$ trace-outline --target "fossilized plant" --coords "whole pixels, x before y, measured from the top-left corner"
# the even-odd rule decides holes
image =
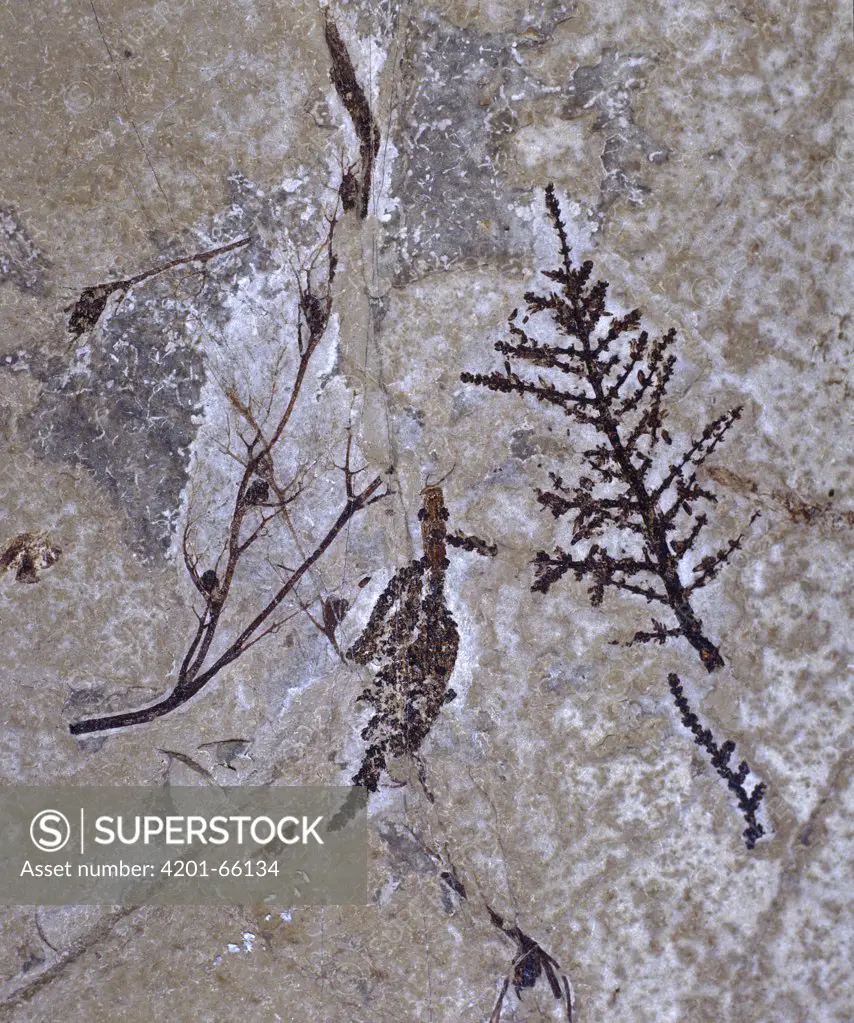
[[[682,724],[692,732],[696,744],[704,748],[709,755],[712,764],[717,772],[727,783],[729,789],[735,794],[739,808],[747,825],[743,835],[747,849],[754,849],[757,840],[764,834],[764,827],[755,817],[765,791],[765,784],[757,783],[749,794],[744,784],[750,771],[748,764],[742,760],[735,772],[729,765],[736,744],[729,740],[718,746],[709,730],[702,727],[697,716],[691,709],[678,676],[671,672],[668,677],[668,684],[681,717]]]
[[[15,569],[15,582],[24,583],[38,583],[40,579],[38,572],[49,568],[57,562],[63,552],[46,534],[36,533],[23,533],[15,537],[5,545],[0,554],[0,578],[9,570]]]
[[[275,613],[354,517],[384,495],[381,476],[377,476],[361,490],[354,489],[355,474],[350,465],[351,440],[348,436],[343,471],[343,491],[340,513],[293,569],[280,565],[285,578],[272,597],[264,601],[256,613],[222,648],[214,645],[244,557],[273,526],[281,527],[286,536],[294,504],[300,500],[305,485],[300,473],[290,479],[282,479],[276,458],[285,451],[290,438],[288,430],[312,360],[326,332],[332,309],[332,290],[336,267],[333,241],[339,208],[337,203],[320,250],[300,274],[296,339],[296,367],[289,392],[278,416],[265,422],[258,408],[231,389],[226,393],[246,428],[240,435],[243,452],[236,455],[241,467],[228,528],[219,555],[212,565],[203,566],[193,550],[189,519],[183,535],[184,563],[203,604],[197,614],[198,624],[181,661],[176,684],[167,697],[143,709],[72,723],[71,733],[77,735],[152,721],[184,704],[256,642],[279,629],[284,622]]]
[[[699,541],[709,522],[708,508],[718,502],[715,493],[696,475],[741,415],[740,405],[728,410],[704,426],[696,437],[679,450],[667,429],[668,411],[665,401],[677,359],[671,351],[677,338],[673,329],[655,339],[642,329],[639,309],[618,317],[606,311],[607,282],[591,282],[592,262],[574,266],[558,199],[551,184],[546,190],[546,207],[559,243],[560,265],[543,273],[556,287],[544,293],[525,292],[526,310],[520,319],[517,309],[509,317],[510,339],[497,341],[494,348],[504,356],[504,368],[487,374],[462,373],[462,380],[497,392],[531,397],[562,412],[589,446],[582,451],[583,471],[572,484],[559,472],[550,472],[551,488],[537,490],[537,500],[557,518],[570,517],[572,525],[569,547],[536,552],[533,590],[545,593],[567,573],[587,582],[591,604],[599,606],[609,588],[638,597],[672,615],[670,623],[653,616],[651,630],[636,632],[630,643],[658,642],[681,636],[694,648],[708,673],[723,667],[723,658],[692,604],[695,594],[714,580],[742,543],[740,534],[700,557]],[[552,333],[548,340],[539,340],[533,328],[547,314]],[[520,363],[540,372],[534,379],[516,372]]]
[[[563,1003],[568,1021],[572,1023],[572,1012],[573,1000],[568,977],[561,972],[558,980],[560,968],[558,962],[516,924],[508,925],[502,916],[486,905],[491,921],[503,934],[515,942],[517,949],[509,973],[505,976],[488,1023],[500,1023],[503,1004],[509,987],[512,982],[517,998],[521,998],[523,990],[535,987],[539,979],[544,975],[556,1001]]]
[[[419,514],[424,554],[397,571],[377,600],[363,633],[345,654],[359,665],[374,665],[376,673],[373,683],[358,697],[374,711],[361,736],[369,745],[351,784],[376,792],[381,775],[391,758],[409,756],[415,763],[422,783],[431,800],[419,751],[444,706],[457,695],[448,685],[457,660],[459,637],[456,623],[446,603],[445,590],[448,545],[494,557],[497,549],[477,537],[447,532],[448,513],[440,486],[427,486]],[[349,815],[349,806],[345,804],[335,823],[343,823]]]
[[[284,542],[297,539],[291,516],[305,496],[307,481],[303,466],[289,473],[282,466],[298,445],[293,421],[312,360],[326,335],[331,316],[337,260],[333,240],[340,216],[353,206],[343,179],[332,211],[325,212],[325,231],[318,245],[295,271],[298,294],[295,336],[282,350],[267,402],[240,395],[236,386],[226,387],[225,394],[239,422],[237,452],[228,447],[227,454],[240,463],[231,512],[217,556],[206,560],[194,550],[192,518],[188,518],[183,534],[183,559],[202,606],[195,611],[198,623],[178,667],[176,684],[167,696],[147,708],[74,722],[69,729],[76,735],[149,722],[180,707],[261,639],[280,629],[289,616],[307,611],[297,594],[298,586],[358,513],[386,495],[378,475],[359,491],[354,484],[358,473],[351,468],[351,435],[346,442],[340,510],[336,518],[316,535],[308,547],[296,542],[295,566],[275,563],[280,575],[272,596],[261,599],[255,615],[235,624],[235,584],[240,574],[249,575],[245,557],[276,528]],[[362,181],[355,181],[365,215],[370,187],[371,162],[379,142],[379,133],[341,37],[330,16],[326,16],[326,36],[331,58],[330,76],[352,119],[368,125],[370,147],[359,131],[362,148]],[[147,275],[85,291],[72,312],[69,330],[78,333],[97,322],[112,291],[124,291]],[[202,262],[250,242],[245,239],[193,258]],[[324,618],[328,618],[336,606],[334,599],[324,602]],[[294,364],[291,380],[287,386],[283,367]],[[285,614],[289,599],[296,603],[298,610]],[[224,643],[220,633],[234,630]]]

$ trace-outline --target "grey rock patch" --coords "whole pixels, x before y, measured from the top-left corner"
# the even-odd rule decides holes
[[[192,418],[200,411],[199,402],[205,369],[201,353],[185,341],[184,330],[186,310],[163,281],[152,281],[129,301],[123,299],[105,324],[87,335],[88,345],[80,349],[75,363],[34,353],[29,358],[29,372],[44,385],[37,408],[19,421],[19,431],[38,455],[84,466],[111,493],[128,517],[133,536],[132,544],[141,556],[162,555],[169,546],[172,523],[186,479],[190,445],[196,432]]]
[[[249,760],[248,751],[251,745],[251,740],[237,739],[227,739],[202,744],[197,749],[207,752],[216,765],[234,770],[234,761],[240,759]]]
[[[485,34],[469,29],[458,29],[434,15],[419,19],[407,44],[405,57],[407,90],[402,99],[400,122],[400,156],[391,190],[401,198],[403,222],[396,283],[402,284],[433,271],[461,264],[518,259],[529,250],[528,229],[512,209],[524,194],[506,185],[502,164],[505,138],[517,128],[519,102],[558,91],[545,86],[526,71],[516,51],[521,43],[508,34]],[[528,45],[536,43],[550,21],[544,20],[538,32],[528,33]],[[547,5],[551,8],[567,11],[567,5]]]
[[[155,699],[161,691],[154,686],[136,685],[124,686],[119,689],[103,684],[92,686],[73,686],[63,708],[73,717],[82,717],[97,713],[109,713],[146,703]]]
[[[345,15],[355,11],[355,28],[361,37],[377,36],[385,41],[394,35],[398,27],[401,8],[401,0],[341,0],[336,6]]]
[[[237,289],[242,272],[264,269],[271,256],[262,246],[248,245],[202,267],[188,263],[132,286],[118,288],[97,316],[95,328],[79,331],[76,353],[67,359],[39,352],[19,352],[0,363],[0,370],[27,372],[43,385],[36,409],[19,421],[19,431],[37,455],[84,466],[111,494],[127,515],[134,551],[143,558],[161,557],[167,550],[185,482],[205,375],[203,352],[188,340],[187,318],[194,306],[203,309],[214,330],[222,329],[232,314],[223,300]],[[255,223],[253,213],[234,203],[214,219],[213,237],[226,243],[240,236],[237,228]],[[195,251],[190,245],[174,257]]]
[[[593,682],[598,679],[599,673],[592,665],[584,664],[567,665],[559,663],[550,668],[540,680],[540,685],[543,691],[563,695],[571,694],[585,701],[590,695]]]
[[[513,432],[510,447],[511,452],[514,457],[525,460],[537,454],[542,453],[542,449],[535,435],[535,431],[531,429],[521,429]]]
[[[566,0],[538,0],[538,2],[524,5],[524,9],[517,13],[514,30],[519,39],[518,45],[525,47],[548,41],[557,27],[572,16],[577,6],[575,2],[566,2]]]
[[[593,128],[605,137],[602,154],[603,174],[598,211],[601,220],[619,199],[624,197],[635,206],[641,204],[649,191],[643,171],[651,165],[660,164],[669,158],[669,150],[651,138],[643,128],[636,124],[631,92],[645,88],[647,77],[655,68],[657,59],[640,53],[622,53],[605,48],[598,64],[578,67],[571,76],[562,113],[565,118],[573,118],[592,110],[599,114]]]
[[[387,847],[390,871],[396,879],[401,880],[407,875],[412,873],[425,875],[434,873],[436,868],[433,860],[423,846],[409,830],[393,822],[384,820],[377,823],[378,834]]]
[[[525,48],[544,44],[559,22],[571,16],[572,5],[552,2],[519,16],[513,33],[488,33],[456,28],[435,15],[421,19],[408,42],[404,59],[408,89],[402,100],[398,143],[401,155],[395,169],[393,191],[402,201],[391,228],[400,234],[396,284],[405,284],[433,271],[492,262],[520,263],[530,251],[529,229],[516,210],[530,195],[507,184],[508,139],[521,127],[520,112],[526,104],[551,97],[559,99],[559,117],[570,121],[592,110],[598,115],[592,129],[604,137],[601,156],[603,172],[595,215],[600,224],[620,199],[639,206],[650,191],[646,171],[669,158],[669,151],[636,122],[632,93],[644,88],[658,60],[644,54],[604,49],[598,64],[578,67],[564,84],[548,85],[527,71],[521,54]]]
[[[0,283],[8,282],[23,292],[41,296],[47,294],[46,273],[50,265],[28,233],[19,214],[10,206],[0,206]]]

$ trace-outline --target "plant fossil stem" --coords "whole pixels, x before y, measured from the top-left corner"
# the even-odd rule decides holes
[[[601,372],[590,376],[601,424],[625,479],[629,484],[634,495],[642,518],[646,543],[657,563],[657,572],[667,594],[670,607],[679,624],[683,636],[698,653],[705,668],[710,673],[724,666],[724,661],[717,646],[703,634],[701,624],[694,611],[679,577],[678,562],[669,545],[666,528],[661,518],[655,501],[646,488],[641,473],[636,469],[624,447],[603,390]]]
[[[238,431],[246,451],[237,459],[244,467],[236,487],[234,504],[219,560],[202,573],[189,541],[190,522],[184,530],[183,549],[185,566],[198,593],[205,599],[202,613],[196,612],[198,625],[183,656],[173,690],[153,706],[71,723],[71,735],[80,735],[150,722],[167,714],[191,700],[208,683],[260,639],[278,630],[284,623],[281,619],[268,623],[273,614],[356,514],[387,494],[377,493],[383,480],[379,476],[358,493],[353,483],[360,470],[353,471],[350,463],[352,436],[348,434],[344,470],[346,504],[329,530],[295,570],[287,569],[288,576],[272,598],[218,655],[211,652],[243,556],[264,534],[266,526],[276,518],[289,522],[288,506],[298,498],[303,489],[297,480],[293,493],[277,481],[275,460],[301,394],[312,358],[326,334],[331,315],[337,259],[332,241],[339,216],[340,198],[333,212],[325,216],[329,228],[310,262],[296,274],[299,297],[296,327],[296,346],[299,356],[291,388],[283,409],[273,422],[269,436],[253,408],[252,400],[242,401],[233,386],[226,389],[226,397],[251,431],[245,435]],[[313,277],[320,257],[325,255],[325,265],[320,282]],[[216,250],[197,257],[205,261],[222,250]],[[224,556],[226,562],[220,571],[219,562]],[[249,516],[249,529],[243,529]]]
[[[282,586],[274,597],[219,658],[205,671],[194,676],[191,668],[183,668],[176,686],[168,696],[150,707],[81,721],[70,724],[71,735],[80,735],[150,722],[167,714],[186,703],[224,668],[239,657],[252,637],[331,544],[354,515],[368,504],[372,496],[381,484],[381,477],[376,477],[360,495],[348,501],[338,518],[321,542]],[[212,637],[219,612],[203,627]]]

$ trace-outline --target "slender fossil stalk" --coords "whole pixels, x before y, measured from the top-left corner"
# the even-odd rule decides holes
[[[296,342],[299,355],[293,382],[282,412],[268,434],[249,403],[243,402],[232,388],[226,394],[248,427],[248,434],[241,436],[245,449],[241,459],[242,468],[223,550],[216,567],[200,572],[197,558],[190,552],[189,522],[183,536],[184,565],[205,604],[180,666],[176,684],[167,696],[147,708],[83,720],[70,725],[71,734],[79,735],[146,723],[170,713],[188,702],[212,680],[262,638],[277,631],[285,621],[274,614],[357,514],[386,495],[379,475],[358,492],[353,485],[357,474],[350,465],[351,437],[346,442],[343,503],[337,518],[297,567],[292,570],[274,595],[218,654],[211,653],[243,558],[276,520],[290,525],[289,508],[304,491],[297,478],[286,485],[280,482],[276,466],[313,357],[325,335],[332,310],[332,290],[336,267],[333,239],[338,215],[337,204],[325,239],[307,268],[298,279],[299,301]],[[320,282],[315,279],[318,259],[325,263]]]

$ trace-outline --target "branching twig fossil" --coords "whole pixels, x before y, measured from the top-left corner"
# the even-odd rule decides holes
[[[676,337],[674,329],[652,341],[645,330],[625,341],[641,325],[639,309],[617,319],[606,311],[607,282],[590,283],[592,262],[573,267],[565,226],[553,187],[546,189],[546,205],[560,243],[562,267],[543,272],[560,287],[548,294],[526,293],[527,312],[519,324],[517,309],[509,317],[511,340],[497,342],[494,348],[505,356],[504,370],[485,375],[462,373],[462,380],[500,392],[531,396],[562,411],[566,417],[594,432],[597,441],[582,454],[589,473],[569,487],[558,473],[551,472],[552,490],[538,490],[538,501],[557,518],[573,513],[572,548],[582,541],[592,541],[583,557],[561,549],[537,552],[534,589],[544,593],[568,571],[588,581],[591,602],[598,607],[608,587],[630,593],[672,611],[676,625],[670,628],[654,620],[652,633],[636,633],[633,642],[664,641],[669,637],[683,636],[694,648],[710,673],[724,665],[719,649],[705,633],[691,602],[693,594],[716,578],[741,543],[741,534],[690,566],[689,582],[682,573],[709,516],[696,506],[717,501],[716,495],[698,480],[697,472],[741,415],[742,407],[734,407],[707,424],[690,444],[660,468],[658,454],[673,442],[665,426],[667,416],[664,401],[676,360],[670,352]],[[548,311],[558,332],[570,340],[564,345],[540,342],[525,329],[530,317]],[[543,371],[554,370],[569,379],[563,390],[540,374],[535,382],[516,373],[512,365],[515,359]],[[627,555],[594,541],[604,535],[639,547],[639,554]]]
[[[406,830],[414,843],[433,863],[442,886],[442,900],[447,912],[454,912],[453,907],[465,905],[474,912],[479,902],[486,911],[493,926],[514,943],[517,948],[489,1016],[488,1023],[500,1023],[504,1001],[512,982],[517,998],[521,999],[523,990],[534,988],[540,978],[544,975],[556,1000],[564,1005],[568,1021],[572,1023],[574,998],[570,981],[555,958],[545,951],[540,944],[515,923],[510,925],[492,907],[475,880],[472,900],[463,879],[463,874],[451,857],[448,844],[444,842],[437,848],[426,842],[407,825]]]
[[[696,553],[699,538],[709,522],[708,505],[716,503],[716,495],[696,474],[742,414],[736,406],[705,425],[697,436],[676,453],[664,452],[674,444],[666,426],[665,398],[677,359],[670,351],[676,340],[675,329],[653,340],[640,326],[640,310],[618,317],[606,311],[607,282],[590,283],[593,266],[590,260],[574,267],[559,203],[552,185],[546,188],[546,207],[558,240],[562,265],[543,274],[557,285],[545,294],[529,291],[524,296],[527,309],[520,322],[517,309],[509,317],[510,338],[494,345],[504,357],[504,370],[484,374],[462,373],[462,380],[498,392],[529,396],[556,409],[593,438],[582,455],[587,471],[571,486],[556,472],[550,472],[551,489],[537,491],[538,501],[557,518],[572,514],[571,549],[586,541],[586,552],[575,554],[563,548],[536,552],[533,590],[545,593],[568,572],[588,581],[591,604],[599,607],[607,589],[620,590],[668,610],[675,621],[669,624],[652,617],[652,630],[636,632],[630,643],[658,642],[681,636],[693,647],[710,673],[724,665],[719,648],[707,634],[691,602],[696,592],[714,580],[740,547],[743,534],[730,539],[700,558]],[[540,340],[530,332],[527,323],[547,312],[558,340]],[[541,371],[535,381],[513,370],[519,362]],[[762,829],[753,824],[745,836],[750,848]],[[753,814],[765,789],[756,787],[750,810]],[[720,771],[720,753],[703,743]]]
[[[244,402],[232,388],[226,394],[248,429],[240,435],[244,450],[239,458],[241,470],[227,532],[217,564],[202,570],[190,544],[190,522],[184,530],[183,551],[186,568],[203,602],[197,626],[179,668],[177,682],[170,694],[151,707],[73,723],[70,732],[77,735],[152,721],[184,704],[260,639],[276,631],[284,623],[274,615],[354,516],[385,495],[379,475],[359,491],[354,487],[358,471],[351,469],[351,440],[348,436],[344,466],[344,499],[339,515],[297,567],[286,570],[286,577],[274,595],[216,654],[213,646],[243,558],[273,522],[289,525],[290,506],[302,495],[300,476],[283,483],[275,459],[284,450],[290,422],[302,391],[310,363],[326,332],[332,308],[332,290],[336,267],[333,239],[338,216],[338,205],[329,219],[327,235],[310,263],[298,276],[297,363],[293,381],[282,411],[269,427],[257,417],[250,402]]]
[[[225,542],[216,564],[203,570],[190,548],[188,522],[182,544],[186,568],[204,603],[195,631],[181,663],[173,692],[156,704],[140,710],[72,723],[71,733],[77,735],[148,722],[183,705],[256,642],[280,628],[284,621],[273,617],[284,600],[294,594],[299,583],[355,515],[382,497],[380,476],[358,492],[354,486],[357,473],[350,466],[351,441],[348,437],[344,468],[345,501],[337,519],[296,568],[284,568],[287,577],[273,596],[225,648],[214,652],[214,643],[242,558],[276,521],[290,527],[289,508],[300,496],[303,487],[298,476],[284,484],[279,477],[276,462],[312,358],[326,332],[332,305],[332,289],[336,268],[333,239],[339,213],[337,204],[324,243],[307,268],[298,274],[299,302],[297,325],[298,362],[290,394],[281,416],[270,430],[233,388],[226,395],[248,429],[241,437],[245,450],[239,459],[242,469]],[[350,170],[345,170],[338,196],[345,211],[355,206],[354,186],[361,198],[360,215],[367,215],[373,163],[379,147],[379,131],[344,44],[332,18],[327,13],[325,27],[333,84],[356,129],[361,149],[361,182],[354,182]],[[246,238],[220,248],[171,262],[132,278],[86,289],[71,311],[68,330],[77,335],[98,321],[110,296],[163,271],[187,262],[203,262],[248,244]],[[334,644],[335,604],[324,604],[324,630]],[[321,281],[316,278],[317,264],[326,255]]]
[[[448,684],[456,663],[459,644],[457,625],[447,606],[444,593],[448,543],[489,557],[496,553],[495,547],[476,537],[447,533],[448,513],[440,486],[427,486],[423,493],[423,505],[419,513],[424,554],[396,572],[378,599],[362,635],[347,652],[347,657],[362,665],[376,664],[375,682],[358,697],[373,708],[373,714],[361,736],[369,744],[358,772],[353,776],[352,784],[376,792],[381,774],[392,757],[409,756],[414,760],[426,792],[431,799],[418,751],[439,716],[442,706],[457,696]],[[349,800],[333,820],[339,826],[350,818]]]
[[[68,332],[77,337],[96,325],[103,313],[109,299],[115,292],[122,298],[133,287],[151,278],[183,265],[195,263],[203,265],[215,258],[244,247],[250,243],[250,238],[242,238],[228,244],[190,256],[175,258],[161,265],[127,278],[85,288],[72,306],[67,307],[65,311],[70,312],[68,323]]]

